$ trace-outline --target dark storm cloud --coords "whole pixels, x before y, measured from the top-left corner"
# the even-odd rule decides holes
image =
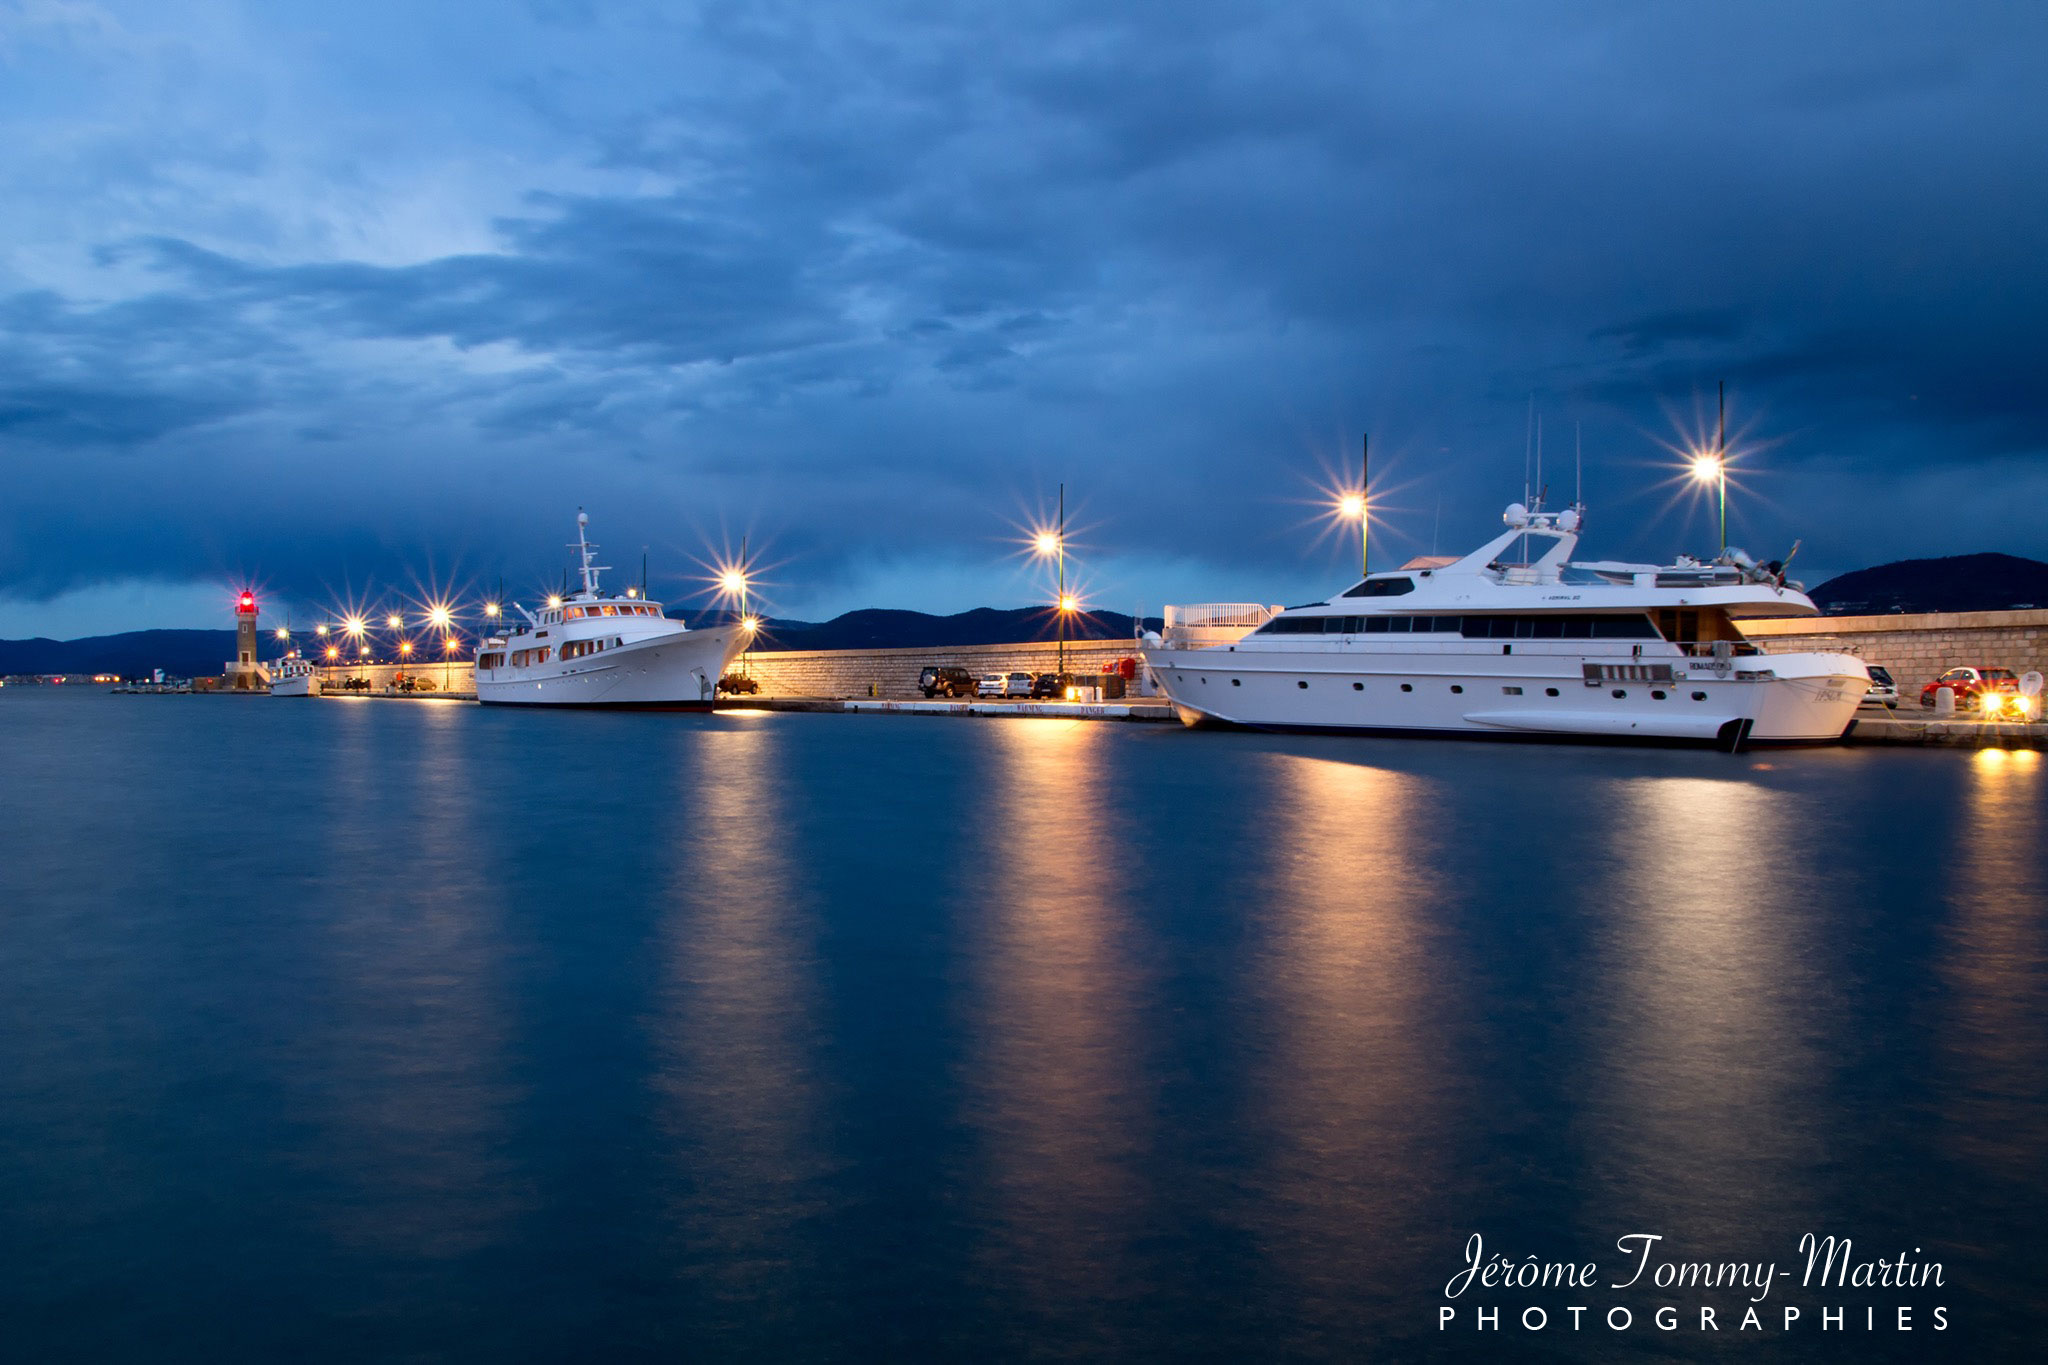
[[[0,421],[11,466],[60,450],[17,481],[0,583],[49,591],[94,573],[219,570],[223,557],[293,567],[324,557],[389,574],[422,544],[476,558],[559,537],[534,504],[585,500],[617,508],[622,540],[680,543],[677,523],[767,526],[817,585],[878,554],[985,560],[1019,502],[1066,478],[1118,513],[1101,537],[1129,558],[1197,557],[1259,577],[1300,570],[1307,482],[1374,425],[1411,509],[1445,501],[1445,538],[1475,535],[1518,480],[1526,404],[1585,427],[1589,452],[1645,485],[1673,422],[1724,377],[1768,453],[1767,491],[1740,514],[1771,543],[1804,532],[1843,569],[1867,559],[1839,481],[1914,505],[1919,481],[2000,460],[2045,493],[2041,317],[2048,308],[2042,21],[2032,10],[1728,6],[1698,13],[1617,5],[1439,9],[1196,4],[1158,7],[1040,6],[956,13],[911,6],[715,6],[681,15],[556,4],[499,42],[494,117],[515,110],[601,176],[644,178],[639,188],[533,188],[519,211],[492,220],[491,246],[400,262],[280,258],[261,241],[169,229],[90,242],[128,291],[99,300],[33,287],[0,302]],[[1945,527],[1916,522],[1917,548],[2048,550],[2029,518],[1958,505]],[[1678,526],[1615,518],[1604,551],[1665,553]],[[117,467],[130,497],[100,500],[92,529],[62,509]],[[237,527],[216,511],[229,487],[266,515]]]

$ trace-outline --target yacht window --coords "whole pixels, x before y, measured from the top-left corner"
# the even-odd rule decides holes
[[[1560,695],[1559,690],[1554,687],[1545,688],[1545,695],[1554,698]]]
[[[1364,623],[1364,633],[1386,633],[1390,629],[1389,622],[1391,618],[1383,616],[1366,617]]]
[[[1405,577],[1368,579],[1346,591],[1343,595],[1347,597],[1388,597],[1408,594],[1414,590],[1415,585],[1413,579]]]
[[[1402,683],[1400,686],[1400,690],[1404,693],[1409,693],[1413,691],[1413,685],[1409,683]]]
[[[584,613],[584,609],[580,607],[571,607],[564,610],[565,619],[573,620],[581,618]]]
[[[1257,634],[1301,634],[1322,633],[1324,618],[1284,614],[1274,618],[1258,629]]]
[[[1516,686],[1505,686],[1502,688],[1504,695],[1517,696],[1523,695],[1523,688]]]
[[[1354,682],[1352,685],[1354,691],[1363,691],[1363,686],[1362,682]]]

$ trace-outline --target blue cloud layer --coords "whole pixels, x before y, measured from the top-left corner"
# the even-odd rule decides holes
[[[5,32],[0,162],[24,211],[0,227],[0,596],[47,596],[97,581],[253,575],[302,600],[427,573],[550,573],[569,507],[591,505],[616,545],[648,545],[672,566],[745,530],[775,545],[791,610],[837,610],[925,565],[955,594],[1019,592],[1004,537],[1062,479],[1084,491],[1094,551],[1120,604],[1241,580],[1247,596],[1291,596],[1340,572],[1346,551],[1313,525],[1312,489],[1375,428],[1394,550],[1474,537],[1519,484],[1530,395],[1552,433],[1583,426],[1602,551],[1661,554],[1698,529],[1662,450],[1724,377],[1755,450],[1737,526],[1761,547],[1807,536],[1809,562],[1843,568],[1911,552],[2048,549],[2027,502],[2048,490],[2039,318],[2048,302],[2040,17],[2027,9],[1928,14],[1904,5],[1731,6],[1700,14],[1607,5],[1371,11],[1352,4],[1009,7],[956,13],[909,5],[475,6],[335,13],[299,6],[23,10]]]

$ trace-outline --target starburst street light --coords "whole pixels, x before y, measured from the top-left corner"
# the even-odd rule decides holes
[[[401,655],[407,657],[411,655],[414,647],[412,641],[408,640],[404,640],[400,642],[399,649]]]
[[[316,635],[323,638],[329,634],[329,626],[323,623],[316,626]]]
[[[1052,527],[1035,531],[1032,543],[1034,552],[1041,556],[1052,556],[1056,563],[1056,598],[1058,633],[1058,672],[1063,682],[1065,675],[1064,649],[1068,618],[1075,608],[1073,596],[1067,592],[1065,584],[1064,487],[1063,481],[1059,486],[1056,520]]]
[[[403,617],[397,613],[392,613],[386,617],[385,623],[387,628],[395,631],[403,628]]]
[[[450,609],[445,605],[435,604],[430,609],[427,616],[428,623],[434,628],[445,633],[451,623],[452,617]]]
[[[487,601],[484,606],[484,613],[487,618],[496,619],[500,614],[501,609],[499,603],[494,601]]]
[[[287,641],[290,637],[290,633],[288,629],[283,627],[278,627],[275,632],[276,638],[281,641]]]
[[[330,660],[335,660],[338,656],[339,650],[337,646],[329,645],[325,651],[325,657]]]
[[[362,615],[350,615],[345,622],[346,633],[353,637],[360,637],[367,631],[367,621]]]

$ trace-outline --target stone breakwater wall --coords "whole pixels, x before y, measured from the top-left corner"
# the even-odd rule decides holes
[[[2004,666],[2022,674],[2031,669],[2048,673],[2048,610],[2012,610],[1987,612],[1831,617],[1778,620],[1754,619],[1738,622],[1744,634],[1767,652],[1830,651],[1848,653],[1888,669],[1896,680],[1903,705],[1917,705],[1920,689],[1950,667],[1970,665]]]
[[[760,683],[763,696],[906,699],[922,696],[917,685],[922,668],[932,665],[961,667],[973,674],[1018,671],[1037,673],[1057,671],[1058,648],[1055,643],[881,649],[797,651],[755,651],[734,665],[733,672],[744,672]],[[1138,654],[1135,644],[1129,640],[1069,642],[1066,647],[1066,670],[1073,674],[1098,674],[1106,663]]]

